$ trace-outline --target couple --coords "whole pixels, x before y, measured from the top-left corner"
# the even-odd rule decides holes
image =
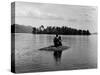
[[[57,33],[56,35],[53,41],[54,41],[54,46],[57,47],[62,46],[61,37],[60,35],[59,37]]]

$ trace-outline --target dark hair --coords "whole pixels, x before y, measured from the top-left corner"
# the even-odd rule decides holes
[[[55,35],[58,37],[58,34]]]
[[[61,40],[61,36],[59,36],[60,41]]]

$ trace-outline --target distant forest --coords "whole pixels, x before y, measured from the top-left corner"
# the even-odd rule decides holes
[[[80,30],[72,28],[64,26],[61,27],[49,26],[45,28],[44,27],[42,24],[39,28],[33,27],[33,29],[32,33],[35,34],[56,34],[69,35],[89,35],[92,34],[88,31],[90,30],[84,30],[78,29]]]
[[[38,28],[30,26],[26,26],[17,24],[13,24],[12,26],[11,24],[11,33],[27,33],[40,34],[55,34],[68,35],[88,35],[92,34],[88,31],[90,30],[85,30],[77,29],[69,27],[64,26],[60,27],[51,26],[47,26],[46,28],[42,25],[39,27]]]

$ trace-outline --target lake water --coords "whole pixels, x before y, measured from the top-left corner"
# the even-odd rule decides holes
[[[53,45],[53,39],[55,35],[50,35],[40,34],[34,35],[36,34],[20,33],[16,33],[15,36],[15,60],[16,72],[28,72],[47,71],[64,70],[82,69],[96,68],[97,66],[97,35],[83,36],[61,35],[62,39],[62,43],[64,46],[68,46],[71,48],[59,52],[59,55],[57,55],[57,52],[51,51],[41,51],[38,49],[42,48],[47,47],[51,45]]]

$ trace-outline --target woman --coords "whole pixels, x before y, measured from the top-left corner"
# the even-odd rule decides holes
[[[62,43],[61,36],[59,36],[59,46],[62,46]]]

